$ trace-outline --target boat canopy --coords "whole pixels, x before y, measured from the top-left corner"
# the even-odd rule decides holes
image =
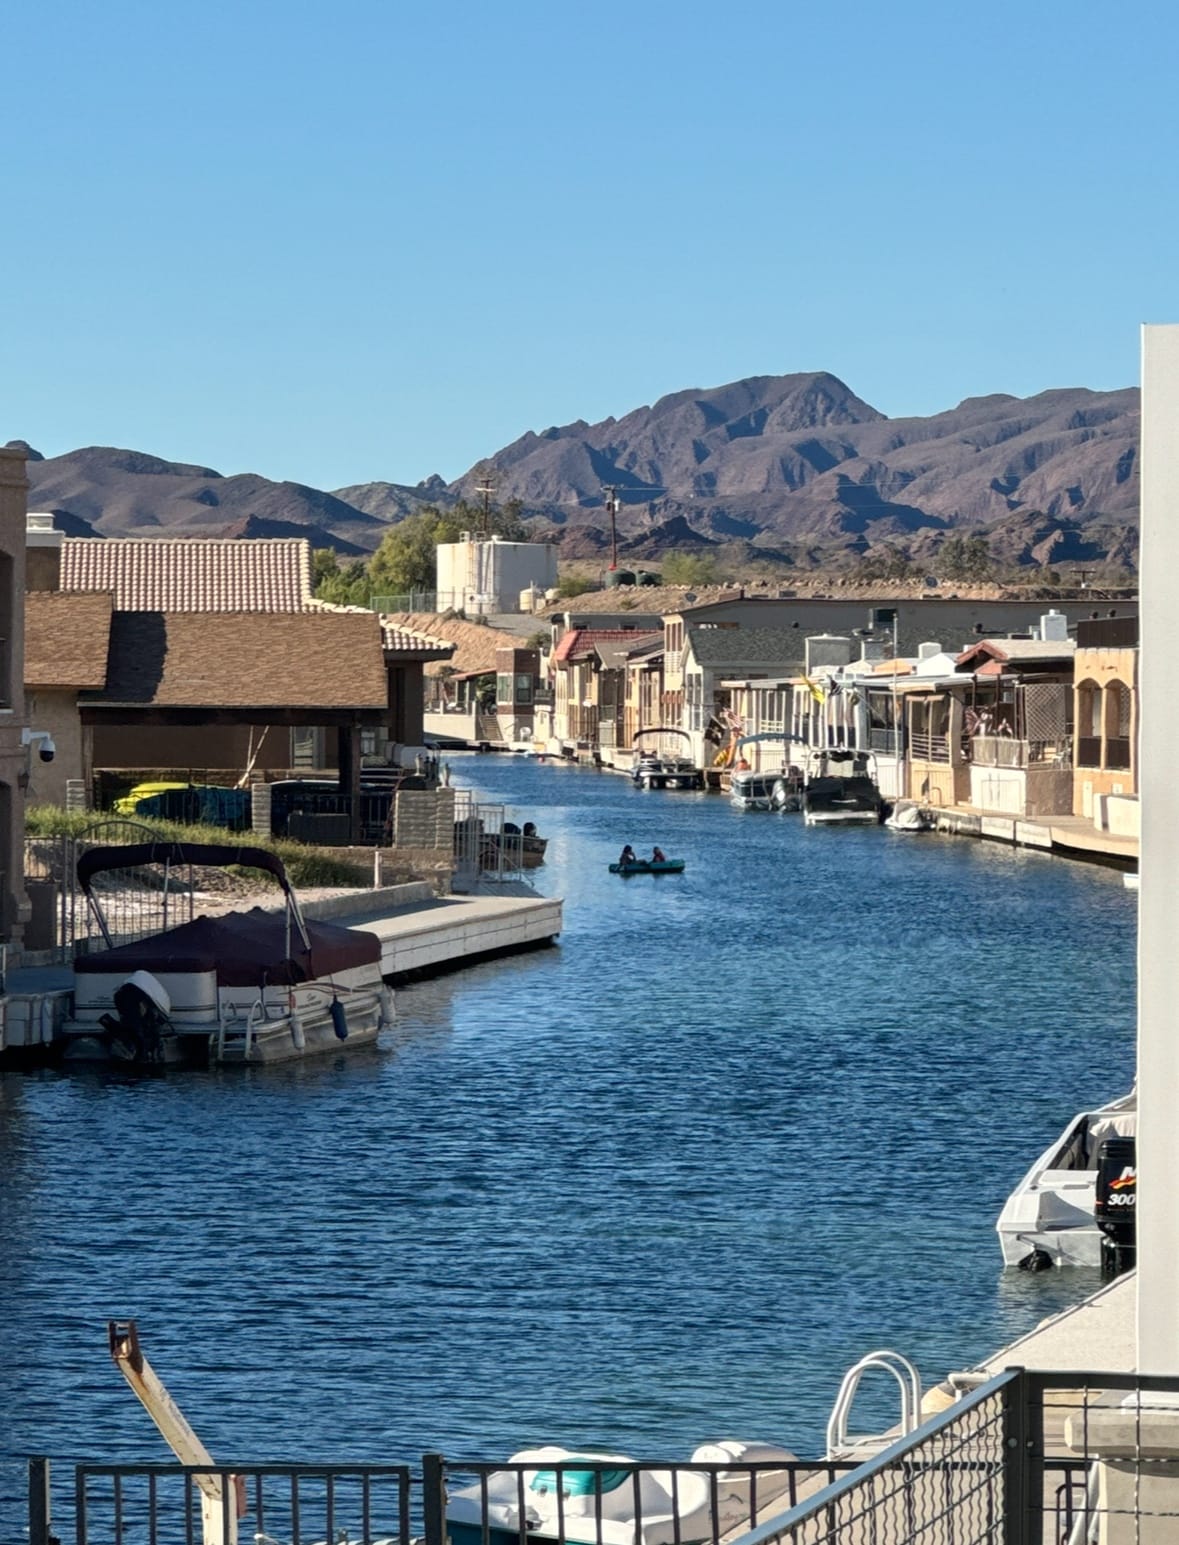
[[[295,985],[381,960],[381,942],[375,933],[320,921],[307,921],[308,946],[288,928],[285,914],[255,908],[218,917],[201,916],[167,931],[97,953],[78,956],[74,966],[76,974],[127,974],[144,969],[157,976],[163,973],[215,973],[218,986],[259,988],[269,985]]]
[[[99,873],[151,864],[159,864],[171,866],[200,865],[225,868],[233,865],[261,869],[273,875],[285,891],[291,890],[284,866],[278,855],[261,847],[234,845],[160,841],[147,843],[97,846],[82,853],[77,862],[77,878],[84,892],[89,893],[91,880]]]

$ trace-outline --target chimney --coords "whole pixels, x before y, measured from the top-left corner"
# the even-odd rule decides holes
[[[1066,641],[1068,637],[1068,628],[1067,617],[1053,608],[1040,619],[1040,638],[1045,641]]]
[[[26,520],[26,591],[59,591],[61,587],[61,550],[65,535],[55,528],[54,515],[50,512],[28,512]]]
[[[935,641],[926,641],[919,644],[918,651],[918,657],[919,661],[924,661],[938,655],[941,651],[940,643]]]

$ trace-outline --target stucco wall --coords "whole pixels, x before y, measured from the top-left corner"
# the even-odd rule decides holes
[[[27,694],[26,704],[30,727],[35,730],[48,731],[57,745],[53,762],[43,763],[36,748],[32,751],[29,762],[30,778],[27,797],[29,803],[64,806],[68,779],[88,779],[89,773],[84,760],[84,739],[76,703],[76,693],[73,689],[59,691],[39,689]]]
[[[1030,818],[1072,814],[1072,769],[1044,765],[1025,768],[1009,768],[971,765],[970,804],[979,810]]]
[[[938,807],[944,807],[970,803],[970,790],[969,768],[964,764],[953,766],[947,763],[934,763],[915,760],[908,763],[907,792],[909,798]]]

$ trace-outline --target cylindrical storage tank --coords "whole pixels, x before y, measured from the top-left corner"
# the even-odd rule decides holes
[[[635,586],[635,575],[632,571],[622,570],[608,570],[605,577],[605,582],[607,589],[619,586]]]
[[[661,585],[661,578],[660,574],[650,571],[639,571],[637,577],[637,582],[640,587],[654,587]]]

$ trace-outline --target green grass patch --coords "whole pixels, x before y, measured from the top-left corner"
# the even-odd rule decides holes
[[[295,889],[317,887],[365,887],[372,884],[372,868],[338,857],[332,850],[283,839],[260,837],[251,831],[237,832],[209,825],[190,825],[153,818],[123,818],[112,812],[79,812],[46,805],[32,805],[26,809],[25,831],[28,836],[44,837],[93,835],[96,840],[122,842],[161,840],[261,847],[279,856]],[[234,866],[234,872],[249,873]]]

